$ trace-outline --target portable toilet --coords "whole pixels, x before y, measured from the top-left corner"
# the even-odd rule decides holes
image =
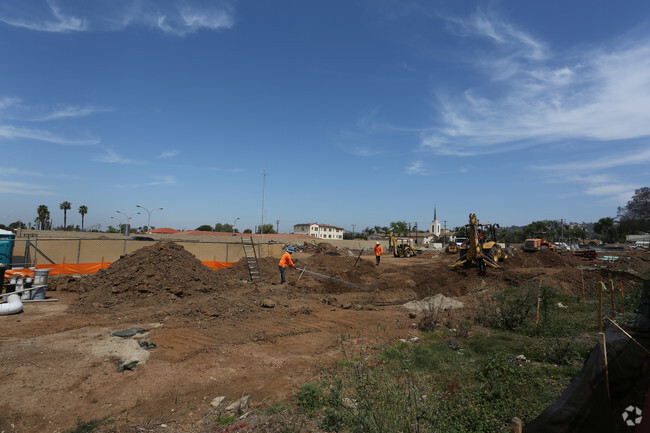
[[[5,264],[7,269],[11,268],[11,266],[13,251],[15,235],[13,232],[1,229],[0,230],[0,263]]]

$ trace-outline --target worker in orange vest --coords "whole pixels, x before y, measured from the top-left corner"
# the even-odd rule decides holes
[[[374,248],[374,250],[376,257],[376,265],[378,266],[380,263],[380,259],[382,252],[383,254],[383,249],[379,242],[377,242]]]
[[[281,284],[286,284],[285,270],[287,266],[289,266],[295,269],[295,266],[291,258],[291,255],[294,251],[293,247],[289,247],[282,257],[279,263],[279,267],[281,278]]]

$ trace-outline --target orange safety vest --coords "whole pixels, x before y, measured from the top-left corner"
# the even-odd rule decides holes
[[[380,256],[383,252],[383,249],[381,245],[376,245],[374,248],[375,254],[376,256]]]
[[[291,258],[291,255],[287,252],[285,252],[281,259],[278,266],[285,267],[288,265],[294,267],[296,267],[295,266]]]

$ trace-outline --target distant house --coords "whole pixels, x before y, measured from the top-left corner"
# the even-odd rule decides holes
[[[304,224],[298,224],[294,225],[294,234],[303,234],[315,237],[321,239],[343,239],[343,235],[344,229],[340,227],[335,226],[326,224],[312,223],[308,223]]]

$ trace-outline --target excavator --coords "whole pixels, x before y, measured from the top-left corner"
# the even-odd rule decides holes
[[[523,247],[523,251],[528,252],[533,252],[541,250],[549,250],[553,252],[556,252],[556,247],[546,239],[546,232],[533,232],[533,237],[525,240]]]
[[[460,258],[448,266],[449,270],[462,266],[478,266],[479,274],[484,275],[488,266],[497,269],[502,269],[498,262],[500,258],[496,251],[496,241],[487,252],[484,246],[484,236],[481,229],[487,227],[488,225],[481,225],[477,219],[475,214],[469,214],[469,224],[466,225],[468,236],[468,240],[460,249]],[[492,229],[496,229],[495,225],[489,225]]]
[[[455,241],[453,242],[450,241],[446,246],[445,248],[445,252],[449,254],[454,254],[458,253],[459,250],[458,245]]]
[[[421,250],[416,250],[413,246],[413,240],[409,238],[396,238],[391,231],[389,239],[389,245],[395,257],[411,257],[421,253]]]

